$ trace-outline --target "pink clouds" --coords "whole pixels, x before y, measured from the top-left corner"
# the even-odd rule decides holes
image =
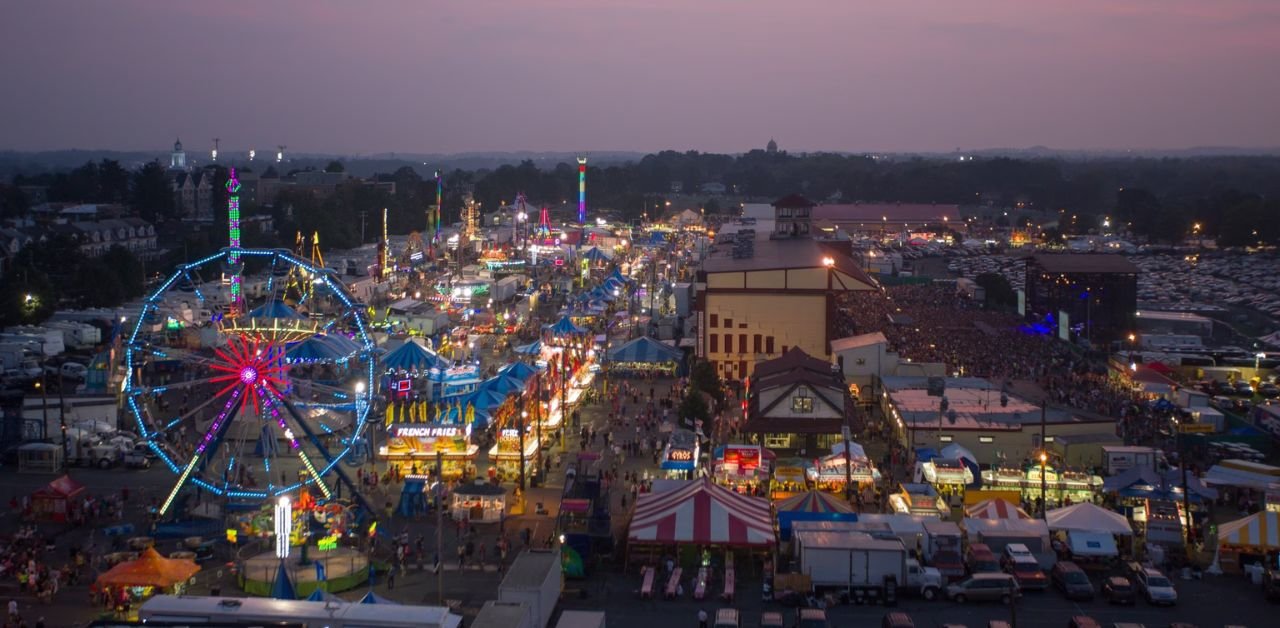
[[[785,148],[819,150],[947,150],[957,146],[1168,147],[1204,144],[1280,145],[1280,127],[1271,120],[1280,102],[1280,6],[1268,0],[1079,0],[1055,2],[922,0],[909,2],[678,0],[558,0],[354,3],[337,1],[176,3],[160,2],[23,2],[0,23],[0,74],[12,96],[0,101],[4,119],[28,121],[0,137],[0,148],[98,147],[151,148],[175,135],[224,138],[224,146],[288,144],[300,150],[340,152],[693,148],[734,152],[760,145],[772,134]]]

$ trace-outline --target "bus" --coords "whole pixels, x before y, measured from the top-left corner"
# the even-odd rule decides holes
[[[198,626],[314,628],[460,628],[463,619],[445,607],[387,604],[371,604],[251,598],[157,595],[143,603],[138,612],[140,623],[106,621],[94,625],[107,626],[142,625],[155,626]]]

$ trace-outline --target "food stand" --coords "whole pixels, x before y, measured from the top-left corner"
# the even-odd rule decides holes
[[[772,471],[771,490],[772,498],[776,500],[785,498],[809,489],[809,471],[813,467],[812,462],[801,458],[791,458],[777,461]]]
[[[678,429],[673,431],[669,440],[662,452],[660,460],[660,468],[664,474],[660,477],[671,479],[690,479],[700,457],[700,445],[695,434],[688,430]]]
[[[497,441],[489,450],[489,456],[495,467],[497,472],[503,478],[517,478],[520,473],[520,463],[523,458],[526,476],[531,477],[539,461],[540,445],[537,435],[533,425],[526,425],[523,440],[523,456],[521,452],[521,441],[519,429],[513,427],[505,428],[500,431]]]
[[[963,494],[965,487],[972,484],[974,480],[972,471],[958,458],[935,458],[920,464],[923,480],[933,486],[945,498]]]
[[[183,585],[202,569],[191,559],[164,558],[154,548],[146,547],[135,559],[117,563],[107,571],[99,575],[92,589],[107,592],[119,605],[125,602],[134,603],[155,594],[158,589],[166,593],[182,594]]]
[[[1052,466],[1045,466],[1043,487],[1045,498],[1052,502],[1067,503],[1093,502],[1095,498],[1103,489],[1103,478],[1083,472],[1069,470],[1062,472]],[[1037,464],[1029,464],[1025,470],[1010,468],[982,471],[983,485],[996,490],[1017,490],[1024,500],[1033,502],[1040,498],[1042,489],[1041,476],[1041,466]]]
[[[881,476],[865,455],[858,455],[862,448],[856,448],[851,460],[843,450],[821,458],[808,470],[810,479],[819,490],[826,490],[834,492],[843,492],[846,488],[846,482],[851,480],[855,488],[875,483]]]
[[[457,521],[466,520],[475,523],[486,523],[500,521],[503,517],[505,510],[506,491],[500,486],[478,480],[473,483],[461,485],[452,490],[450,511],[452,518]]]
[[[37,520],[45,521],[66,522],[77,510],[84,498],[85,487],[68,475],[64,475],[32,493],[30,502],[31,514]]]
[[[715,450],[714,477],[717,483],[735,490],[740,493],[755,494],[763,481],[769,477],[769,463],[766,459],[766,450],[759,445],[737,444],[727,444]]]
[[[379,448],[379,455],[391,466],[397,467],[401,475],[425,474],[434,469],[437,461],[437,452],[441,453],[442,473],[445,478],[458,478],[469,472],[474,473],[474,463],[479,447],[471,442],[471,425],[431,423],[399,423],[388,426],[388,444]]]
[[[942,518],[947,518],[949,514],[949,509],[946,503],[938,494],[932,485],[921,483],[901,483],[897,492],[889,496],[889,501],[894,513],[931,516]]]

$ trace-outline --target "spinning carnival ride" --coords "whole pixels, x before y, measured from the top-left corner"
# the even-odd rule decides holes
[[[229,502],[252,505],[311,486],[328,498],[344,483],[361,506],[369,508],[342,467],[369,455],[364,436],[375,380],[375,346],[368,334],[366,313],[334,275],[284,250],[230,249],[181,267],[147,298],[128,338],[125,359],[127,374],[122,387],[126,405],[144,442],[178,478],[159,509],[162,516],[184,500],[178,499],[184,488],[224,498]],[[185,298],[216,312],[218,303],[235,303],[226,318],[213,313],[207,321],[196,320],[183,330],[170,313],[191,305]],[[241,259],[266,262],[265,286],[223,279],[228,275],[238,278],[242,269],[230,263],[233,253]],[[285,277],[296,273],[310,283],[310,294],[298,311],[284,303]]]

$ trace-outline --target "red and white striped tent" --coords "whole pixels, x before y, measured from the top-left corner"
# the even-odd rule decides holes
[[[996,498],[982,501],[966,508],[966,517],[974,519],[1031,519],[1030,515],[1019,507],[1003,499]]]
[[[712,483],[708,478],[700,478],[674,490],[661,493],[647,493],[639,495],[629,529],[629,539],[632,544],[681,544],[686,543],[743,546],[770,546],[776,542],[768,502],[761,498],[744,496]]]

